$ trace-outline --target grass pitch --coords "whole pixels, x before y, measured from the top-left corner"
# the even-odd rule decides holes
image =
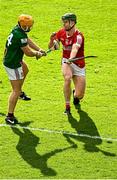
[[[25,83],[24,89],[32,98],[31,102],[27,102],[19,101],[16,110],[16,115],[25,127],[45,128],[55,130],[63,130],[71,132],[86,134],[92,136],[98,136],[100,139],[94,139],[83,137],[37,131],[33,131],[29,129],[24,129],[5,127],[0,127],[0,179],[19,178],[29,179],[36,178],[51,178],[58,179],[69,178],[73,179],[100,178],[106,179],[110,178],[117,179],[117,142],[105,140],[101,139],[101,137],[117,138],[117,74],[116,76],[117,68],[116,56],[117,48],[116,44],[117,40],[116,32],[117,26],[116,16],[117,18],[117,4],[115,0],[72,0],[55,0],[51,1],[47,0],[27,0],[11,0],[0,0],[0,57],[3,58],[4,45],[11,28],[16,24],[18,15],[22,13],[30,14],[34,17],[35,21],[34,27],[29,36],[44,49],[47,49],[48,40],[51,32],[56,31],[61,27],[60,16],[67,12],[74,12],[78,17],[78,28],[84,33],[85,39],[85,55],[97,55],[99,59],[94,59],[86,60],[87,74],[87,87],[85,97],[81,104],[81,110],[79,114],[72,104],[72,118],[62,115],[64,108],[64,100],[62,91],[63,87],[63,79],[61,73],[60,59],[61,51],[54,52],[36,62],[35,58],[29,58],[25,57],[25,60],[29,66],[30,71]],[[11,87],[1,62],[0,69],[0,124],[4,123],[5,115],[7,111],[7,101]]]

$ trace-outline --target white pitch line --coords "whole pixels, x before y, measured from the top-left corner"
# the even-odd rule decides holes
[[[33,131],[40,131],[49,133],[62,134],[74,136],[80,137],[84,137],[92,139],[98,139],[106,141],[110,141],[117,142],[117,138],[103,137],[97,136],[93,136],[86,134],[79,134],[74,132],[70,132],[62,130],[53,130],[44,128],[40,128],[28,127],[22,126],[16,125],[18,126],[4,124],[0,124],[0,127],[9,127],[21,129],[27,129]]]

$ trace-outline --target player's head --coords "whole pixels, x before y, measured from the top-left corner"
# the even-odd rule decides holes
[[[77,18],[75,14],[71,13],[67,13],[63,15],[61,19],[62,19],[63,25],[66,31],[70,31],[75,25],[77,22]]]
[[[24,14],[21,14],[18,18],[18,23],[21,29],[25,32],[29,32],[31,29],[34,23],[34,21],[32,17],[32,16]]]

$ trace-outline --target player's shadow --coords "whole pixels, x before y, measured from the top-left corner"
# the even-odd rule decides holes
[[[6,114],[5,114],[1,112],[0,111],[0,116],[6,116]]]
[[[39,145],[40,147],[40,138],[34,134],[28,129],[22,128],[24,129],[20,129],[15,126],[16,127],[11,127],[14,133],[19,136],[19,141],[16,147],[17,150],[21,156],[24,160],[25,161],[34,168],[39,169],[44,176],[56,176],[57,174],[57,173],[53,168],[49,167],[47,162],[49,158],[50,158],[58,153],[62,152],[66,150],[74,147],[75,146],[65,147],[67,148],[56,149],[50,152],[44,154],[40,154],[36,151],[36,147]],[[24,127],[28,126],[31,122],[26,122],[21,124],[19,125]],[[48,147],[47,148],[48,150]]]
[[[72,140],[74,139],[80,141],[84,143],[84,149],[88,152],[102,152],[104,155],[109,156],[116,156],[116,154],[108,152],[105,151],[100,149],[100,148],[96,146],[102,144],[102,140],[99,133],[97,128],[95,124],[91,118],[89,117],[88,113],[84,111],[79,108],[78,110],[79,116],[80,117],[79,120],[76,119],[71,115],[68,116],[68,120],[71,125],[72,128],[76,130],[75,131],[79,134],[77,135],[79,136],[69,135],[64,134],[65,137],[69,143],[70,144],[74,144],[76,143]],[[95,137],[93,138],[89,137],[91,136]],[[94,138],[97,137],[99,138]]]

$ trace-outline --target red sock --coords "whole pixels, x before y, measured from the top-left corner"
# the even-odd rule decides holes
[[[8,117],[13,117],[15,115],[12,113],[8,113]]]
[[[70,102],[66,102],[66,106],[65,104],[66,108],[66,109],[70,109]]]

